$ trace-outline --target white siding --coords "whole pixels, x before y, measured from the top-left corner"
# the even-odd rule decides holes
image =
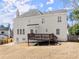
[[[49,33],[47,34],[54,33],[58,38],[58,40],[63,41],[67,41],[67,19],[66,21],[67,17],[66,19],[67,15],[66,17],[66,12],[63,12],[61,13],[47,14],[35,16],[27,17],[20,18],[16,18],[14,21],[14,38],[16,42],[18,40],[16,40],[18,37],[20,43],[21,42],[26,42],[27,41],[27,35],[30,31],[30,29],[33,29],[34,31],[37,30],[37,33]],[[25,35],[17,35],[17,29],[25,29]],[[56,33],[56,29],[60,29],[60,35],[57,35]],[[26,26],[30,24],[38,24],[40,25],[32,26]],[[61,16],[61,22],[58,22],[58,16]],[[46,20],[45,21],[42,25],[42,19]],[[24,37],[26,40],[22,40]],[[46,32],[46,28],[47,30],[49,32]]]

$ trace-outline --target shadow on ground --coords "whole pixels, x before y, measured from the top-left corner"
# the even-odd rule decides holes
[[[50,44],[49,41],[41,41],[43,42],[39,42],[35,44],[35,46],[39,46],[37,45],[42,46],[53,45],[57,45],[59,43],[57,42],[50,41]]]

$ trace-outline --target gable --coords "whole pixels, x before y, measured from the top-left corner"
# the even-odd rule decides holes
[[[43,14],[43,13],[36,9],[32,9],[27,12],[19,16],[20,17],[26,17],[35,16]]]

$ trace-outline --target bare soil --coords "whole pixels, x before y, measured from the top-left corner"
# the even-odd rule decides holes
[[[16,44],[11,45],[13,44],[9,45],[1,45],[0,48],[0,59],[79,59],[79,43],[77,42],[62,42],[61,45],[57,45],[53,46],[55,45],[49,46],[27,46],[27,44],[25,43],[21,44],[17,44],[15,45]]]

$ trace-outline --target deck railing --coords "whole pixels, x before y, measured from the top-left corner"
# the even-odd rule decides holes
[[[28,46],[29,44],[29,40],[48,40],[49,42],[50,45],[50,41],[57,41],[57,36],[53,34],[39,34],[29,33],[28,36]]]

